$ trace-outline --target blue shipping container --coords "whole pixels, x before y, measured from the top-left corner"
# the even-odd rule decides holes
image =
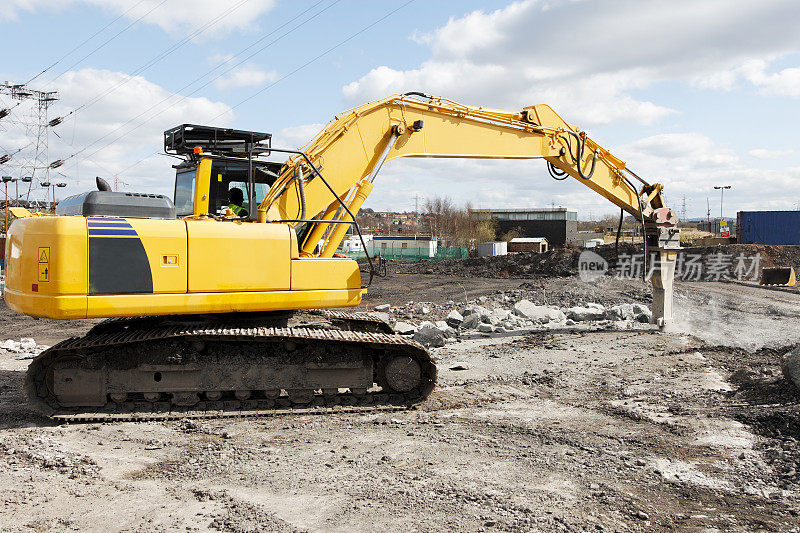
[[[799,245],[800,245],[800,211],[739,211],[737,215],[737,242],[741,244]]]

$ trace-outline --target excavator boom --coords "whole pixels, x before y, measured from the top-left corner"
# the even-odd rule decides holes
[[[303,154],[290,158],[284,166],[281,174],[259,206],[266,220],[297,220],[311,214],[324,214],[328,208],[339,204],[337,198],[347,197],[365,180],[373,181],[382,163],[401,157],[508,159],[545,159],[556,173],[570,175],[636,218],[652,219],[655,210],[664,207],[660,184],[641,183],[641,190],[635,189],[630,180],[640,178],[626,172],[626,164],[559,116],[547,105],[539,105],[512,112],[466,106],[444,99],[410,94],[396,95],[357,107],[336,117],[302,150]],[[302,248],[307,252],[319,245],[318,241],[305,239]],[[303,187],[296,186],[299,173],[303,174]],[[329,241],[326,246],[335,248],[340,243]],[[316,170],[324,175],[324,181],[317,179]]]

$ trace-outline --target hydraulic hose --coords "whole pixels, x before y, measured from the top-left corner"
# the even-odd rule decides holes
[[[594,172],[599,150],[594,151],[591,167],[588,174],[585,174],[581,166],[584,154],[586,137],[584,133],[583,137],[575,132],[567,130],[565,133],[575,138],[578,146],[576,148],[577,154],[573,154],[571,142],[564,135],[558,136],[566,142],[569,150],[568,150],[576,166],[577,171],[580,177],[585,180],[590,180]]]

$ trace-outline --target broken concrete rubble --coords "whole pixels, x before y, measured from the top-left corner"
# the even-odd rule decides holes
[[[456,310],[452,310],[446,317],[445,320],[448,325],[453,328],[459,327],[464,321],[464,317]]]
[[[613,306],[607,309],[605,313],[605,318],[614,321],[633,320],[635,319],[635,315],[632,304],[627,303],[619,305]]]
[[[401,335],[413,335],[417,331],[416,327],[406,322],[398,321],[393,328],[395,332]]]
[[[454,328],[450,327],[446,321],[436,321],[435,325],[445,336],[447,338],[457,337],[457,332]]]
[[[18,359],[31,359],[49,347],[47,346],[37,345],[34,339],[29,337],[23,337],[18,341],[10,339],[0,342],[0,349],[19,355]]]
[[[601,306],[596,305],[591,307],[581,307],[579,306],[568,308],[565,313],[567,317],[577,322],[603,320],[605,317],[605,309]]]
[[[425,327],[422,327],[414,334],[413,339],[426,347],[441,347],[445,345],[445,335],[441,330],[434,326],[430,325],[431,326],[426,325]]]
[[[650,309],[646,306],[637,303],[632,305],[633,307],[633,311],[635,315],[635,319],[637,322],[648,323],[652,322],[652,313]]]
[[[575,306],[566,308],[538,304],[522,297],[522,290],[500,291],[493,297],[481,297],[458,308],[454,308],[455,303],[451,301],[441,304],[425,303],[409,301],[404,305],[389,307],[389,312],[373,312],[390,324],[392,317],[399,320],[394,326],[395,331],[404,335],[413,335],[426,328],[435,329],[442,333],[445,342],[459,342],[462,332],[476,331],[483,334],[512,332],[537,327],[556,328],[576,325],[576,323],[589,323],[593,325],[629,329],[633,322],[649,323],[652,315],[647,305],[626,303],[606,307],[602,303],[582,300],[574,301]],[[419,335],[430,346],[439,345],[439,340],[428,341],[429,335],[439,336],[433,333]],[[384,309],[388,304],[377,306]],[[421,315],[428,319],[420,321]]]
[[[545,306],[541,306],[534,304],[528,300],[522,300],[514,304],[513,310],[516,315],[524,317],[535,322],[543,323],[547,323],[551,321],[561,321],[565,318],[563,313],[557,309]]]
[[[464,317],[464,319],[461,325],[461,328],[466,330],[475,329],[480,323],[481,325],[480,315],[476,313],[472,313]]]
[[[414,311],[416,314],[427,315],[431,313],[431,311],[430,307],[424,304],[420,303],[419,303],[414,306]]]
[[[800,347],[799,347],[785,354],[782,361],[782,370],[785,380],[792,382],[800,390]]]
[[[477,331],[483,333],[491,333],[494,331],[494,327],[490,324],[482,323],[477,326]]]

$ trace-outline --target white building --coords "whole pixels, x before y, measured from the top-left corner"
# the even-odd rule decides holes
[[[417,236],[406,235],[402,236],[374,236],[372,240],[372,245],[369,247],[373,255],[384,254],[400,255],[408,253],[408,255],[417,254],[422,257],[435,257],[438,249],[438,239],[427,236]]]
[[[493,241],[491,242],[478,243],[477,248],[478,256],[481,257],[494,256],[507,255],[507,242],[503,241]]]
[[[364,250],[361,240],[357,234],[355,235],[348,235],[342,242],[341,247],[343,252],[363,252]],[[373,239],[373,234],[363,234],[364,243],[369,247]]]

